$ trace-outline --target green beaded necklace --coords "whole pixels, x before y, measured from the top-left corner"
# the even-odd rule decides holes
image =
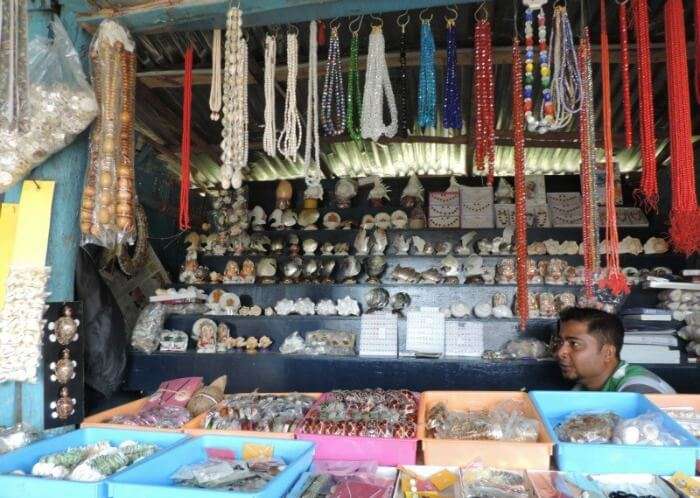
[[[350,50],[350,62],[348,78],[347,105],[347,131],[351,138],[356,142],[361,143],[362,139],[360,130],[361,112],[362,103],[361,99],[358,68],[359,37],[357,32],[353,32]]]

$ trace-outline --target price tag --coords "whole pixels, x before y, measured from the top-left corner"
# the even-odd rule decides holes
[[[444,350],[445,330],[445,318],[444,314],[440,312],[439,308],[428,308],[424,307],[419,310],[410,310],[406,313],[407,321],[406,349],[418,353],[422,353],[443,354]]]
[[[361,328],[359,350],[360,356],[392,356],[396,357],[398,352],[398,323],[396,315],[389,313],[370,313],[362,315],[361,320]]]
[[[448,357],[461,357],[465,356],[480,357],[483,353],[484,349],[483,324],[472,322],[447,321],[445,328],[445,355]]]

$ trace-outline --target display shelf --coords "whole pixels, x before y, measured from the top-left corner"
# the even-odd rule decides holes
[[[476,358],[447,358],[441,359],[369,357],[351,357],[287,355],[272,352],[264,353],[225,353],[199,354],[194,352],[146,354],[132,351],[126,375],[125,388],[130,391],[154,392],[163,379],[204,375],[206,382],[226,373],[232,381],[229,387],[229,392],[250,392],[257,389],[263,392],[313,391],[320,392],[336,389],[360,389],[370,387],[393,389],[409,388],[417,391],[436,390],[502,390],[569,389],[571,385],[563,380],[556,362],[527,360],[495,362]],[[675,365],[646,365],[680,392],[696,392],[697,365],[693,364]],[[333,375],[329,375],[329,368],[333,369]]]

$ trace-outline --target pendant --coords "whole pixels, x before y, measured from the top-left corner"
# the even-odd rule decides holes
[[[77,341],[79,336],[77,332],[80,322],[79,320],[73,318],[73,311],[70,307],[66,306],[63,311],[63,316],[48,325],[49,330],[54,332],[49,337],[50,342],[57,342],[62,345],[66,346],[73,342]]]
[[[52,382],[57,382],[64,385],[76,377],[75,369],[78,363],[70,358],[70,352],[67,348],[62,351],[62,358],[57,362],[52,362],[48,367],[54,372],[50,378]]]
[[[62,420],[66,420],[75,413],[75,406],[77,402],[75,398],[71,398],[67,387],[62,387],[60,391],[60,395],[58,399],[50,404],[50,409],[52,410],[51,417],[55,419],[57,418]]]

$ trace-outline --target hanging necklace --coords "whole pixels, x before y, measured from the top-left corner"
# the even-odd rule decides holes
[[[625,136],[625,148],[630,149],[633,145],[632,115],[631,106],[631,94],[630,85],[629,62],[628,25],[627,12],[627,4],[629,0],[625,0],[619,3],[618,14],[619,12],[619,33],[621,52],[621,67],[623,112]]]
[[[263,149],[266,154],[272,157],[276,156],[276,105],[275,82],[276,54],[277,49],[276,38],[274,34],[267,34],[265,38],[264,61],[264,86],[265,104],[264,115],[265,125],[263,137]]]
[[[341,62],[338,30],[338,26],[331,23],[331,31],[330,40],[328,44],[328,56],[321,103],[321,125],[325,135],[330,136],[337,136],[342,135],[345,131],[346,120],[345,109],[342,68]]]
[[[423,128],[430,127],[435,127],[436,121],[436,92],[435,69],[435,44],[430,24],[433,16],[422,18],[426,9],[420,14],[421,26],[421,48],[419,74],[418,103],[418,126]]]
[[[369,40],[366,76],[362,106],[361,127],[362,137],[376,141],[383,135],[387,137],[395,137],[398,127],[398,114],[385,56],[385,41],[382,29],[382,24],[373,25]],[[390,113],[390,124],[384,124],[383,115],[385,97]]]
[[[550,87],[551,80],[550,75],[549,56],[547,48],[547,36],[545,15],[542,6],[546,4],[546,0],[524,0],[528,7],[525,12],[525,83],[523,92],[524,96],[524,114],[528,127],[528,131],[532,132],[546,126],[554,120],[554,111]],[[541,120],[534,115],[533,90],[535,80],[534,75],[535,58],[534,51],[534,30],[533,25],[535,10],[537,11],[540,76],[542,91],[542,101],[544,116]]]
[[[298,155],[298,150],[301,144],[302,127],[301,121],[297,107],[297,94],[298,54],[298,29],[293,25],[294,31],[287,32],[287,66],[288,70],[287,79],[287,88],[285,101],[284,120],[284,125],[277,142],[279,152],[288,160],[292,162],[296,162]]]
[[[406,27],[410,21],[410,17],[406,11],[398,17],[397,22],[401,30],[400,45],[400,71],[399,94],[399,125],[397,134],[404,139],[408,136],[408,121],[407,98],[407,84],[406,47]]]
[[[447,129],[452,129],[461,130],[462,126],[462,119],[459,83],[457,79],[457,55],[456,28],[457,12],[455,8],[448,7],[448,9],[454,12],[454,17],[450,18],[446,18],[446,61],[443,106],[443,127]]]
[[[221,65],[221,57],[222,31],[217,29],[213,31],[212,48],[212,75],[209,104],[211,112],[210,119],[217,122],[220,118],[220,114],[222,105],[222,91],[221,86],[222,82]]]
[[[565,4],[554,6],[553,22],[549,50],[549,59],[552,71],[551,102],[542,104],[542,110],[546,117],[545,107],[551,105],[554,111],[554,119],[549,123],[545,131],[559,130],[566,128],[573,122],[574,116],[580,109],[580,95],[581,79],[571,26]]]
[[[221,182],[224,189],[232,187],[236,189],[240,188],[243,178],[243,171],[248,161],[248,117],[247,80],[248,72],[247,49],[247,42],[243,36],[241,26],[241,11],[237,8],[232,8],[228,11],[225,50],[225,74],[223,85],[222,152]]]
[[[487,183],[490,187],[493,183],[495,155],[495,131],[493,67],[490,22],[485,14],[483,18],[477,18],[475,30],[475,102],[476,110],[475,133],[475,149],[474,158],[476,169],[482,172],[487,170]],[[474,15],[478,16],[479,10],[486,11],[483,3]]]
[[[350,53],[350,63],[348,80],[346,123],[347,131],[350,136],[356,143],[360,143],[362,139],[360,131],[360,127],[362,103],[360,92],[359,73],[358,68],[359,34],[363,16],[360,16],[350,23],[349,28],[352,34]],[[353,23],[357,22],[357,29],[353,30]]]
[[[318,59],[317,55],[318,51],[318,38],[317,25],[316,21],[311,21],[309,25],[309,66],[307,96],[307,123],[305,145],[304,163],[305,167],[305,180],[307,187],[316,187],[320,185],[321,172],[320,171],[320,155],[319,130],[318,123],[319,119],[318,100]]]

